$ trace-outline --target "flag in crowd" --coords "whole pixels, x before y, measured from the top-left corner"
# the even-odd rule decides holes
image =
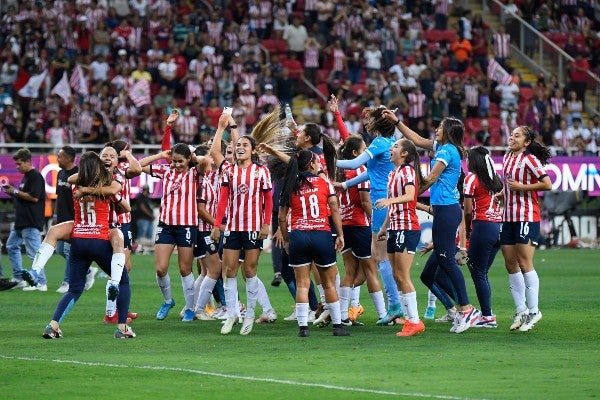
[[[134,84],[130,87],[128,92],[129,96],[133,102],[136,107],[140,107],[146,105],[152,104],[151,100],[150,91],[150,85],[147,79],[141,79]]]
[[[18,94],[22,97],[31,98],[37,98],[39,94],[39,90],[47,75],[47,70],[45,70],[41,73],[36,75],[30,76],[24,85],[18,90]]]
[[[81,65],[77,64],[73,70],[70,80],[70,85],[73,90],[83,96],[89,95],[88,83],[82,69]]]
[[[50,94],[55,94],[62,98],[65,104],[69,104],[68,103],[72,95],[71,89],[69,83],[67,72],[65,70],[61,79],[55,86],[52,90]]]
[[[490,58],[488,62],[488,69],[487,67],[488,78],[493,80],[499,83],[499,84],[508,85],[512,82],[512,77],[494,58]]]

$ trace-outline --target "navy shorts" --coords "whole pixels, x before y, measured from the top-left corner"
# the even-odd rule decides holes
[[[371,249],[372,233],[369,226],[343,226],[344,240],[345,245],[342,253],[349,251],[351,251],[354,256],[360,259],[371,258]]]
[[[210,237],[211,233],[210,231],[198,231],[196,244],[194,247],[194,257],[199,258],[204,258],[208,252],[210,255],[218,253],[219,247]]]
[[[69,261],[69,281],[70,289],[79,293],[83,291],[89,266],[94,262],[109,276],[111,272],[111,261],[113,253],[112,246],[108,240],[88,238],[71,238],[71,251]],[[127,271],[124,268],[120,284],[128,284],[129,282]]]
[[[223,245],[223,249],[236,250],[243,250],[262,249],[262,240],[258,239],[259,231],[252,231],[248,232],[244,231],[225,231],[222,240]]]
[[[418,245],[420,241],[421,234],[421,230],[388,230],[387,251],[389,253],[401,253],[406,250],[408,254],[415,254]]]
[[[503,222],[500,234],[500,245],[529,244],[530,241],[534,245],[538,245],[540,233],[540,222]]]
[[[120,225],[121,232],[123,233],[124,241],[124,248],[130,250],[131,252],[132,248],[132,235],[130,223],[124,223]]]
[[[179,247],[187,247],[192,248],[196,243],[197,239],[197,227],[193,226],[187,226],[167,225],[161,222],[160,222],[156,230],[156,237],[155,244],[166,244],[175,245]]]
[[[289,235],[289,267],[299,267],[308,265],[314,261],[315,265],[319,267],[330,267],[336,264],[336,255],[334,245],[334,240],[330,231],[310,231],[292,230]]]

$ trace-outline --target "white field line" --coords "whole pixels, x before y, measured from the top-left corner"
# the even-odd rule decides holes
[[[206,371],[184,368],[160,366],[142,365],[131,365],[96,362],[90,362],[74,360],[52,359],[47,359],[30,357],[8,356],[0,354],[0,359],[40,362],[46,362],[62,364],[66,364],[81,365],[93,367],[128,368],[159,371],[178,372],[208,376],[241,380],[289,385],[294,386],[319,388],[358,393],[364,393],[391,396],[408,396],[433,399],[458,400],[486,400],[482,398],[474,398],[445,395],[440,395],[414,392],[401,392],[370,389],[355,387],[348,387],[317,383],[303,382],[288,380],[229,374]]]

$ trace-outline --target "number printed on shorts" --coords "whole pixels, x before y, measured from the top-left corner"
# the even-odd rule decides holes
[[[257,240],[258,234],[258,232],[256,231],[251,231],[253,232],[248,232],[248,239],[253,242]]]
[[[522,238],[524,238],[528,235],[529,231],[529,222],[521,222],[520,227],[520,233],[519,233]]]
[[[402,244],[404,243],[405,239],[404,231],[400,231],[396,233],[398,234],[397,235],[396,242]]]
[[[303,195],[300,199],[302,205],[303,220],[308,218],[308,212],[309,210],[311,218],[318,218],[320,214],[319,209],[318,198],[316,194],[311,194],[308,198],[308,210],[307,209],[306,199]]]

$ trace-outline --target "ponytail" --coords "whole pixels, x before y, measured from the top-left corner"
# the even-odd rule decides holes
[[[494,165],[487,149],[482,146],[472,148],[468,152],[468,164],[470,172],[476,175],[478,179],[484,186],[487,190],[496,193],[502,191],[503,187],[502,181],[495,171]]]

